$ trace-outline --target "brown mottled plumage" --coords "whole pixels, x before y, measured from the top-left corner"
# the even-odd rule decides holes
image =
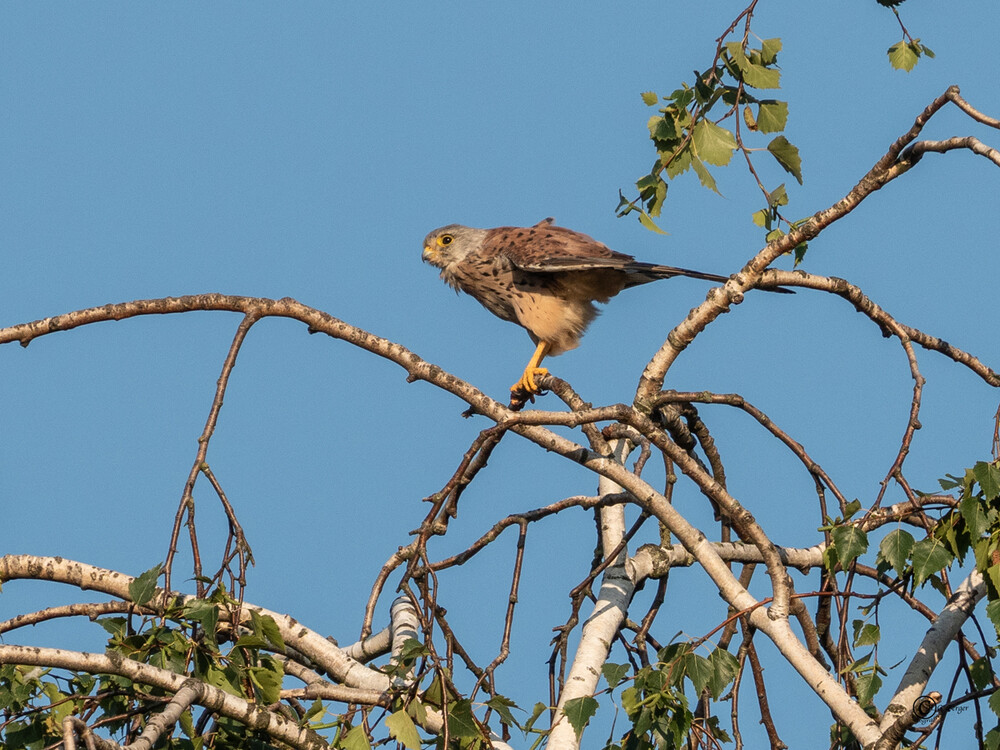
[[[551,217],[531,227],[504,227],[481,229],[452,224],[435,230],[424,239],[423,260],[441,269],[440,277],[453,287],[469,294],[495,315],[525,328],[537,348],[522,377],[512,388],[533,395],[539,391],[534,378],[547,373],[539,364],[545,356],[554,356],[577,347],[580,339],[598,312],[593,302],[605,303],[626,288],[674,276],[686,276],[723,283],[727,281],[726,277],[674,267],[638,262],[632,256],[616,252],[585,234],[555,225]]]

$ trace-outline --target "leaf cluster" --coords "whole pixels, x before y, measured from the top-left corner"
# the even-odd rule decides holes
[[[239,603],[221,585],[206,598],[170,602],[160,617],[111,616],[96,620],[108,632],[107,653],[190,677],[260,705],[277,703],[285,673],[274,653],[284,651],[284,642],[274,619],[250,610],[237,635],[232,625],[233,615],[239,611]],[[5,746],[36,750],[62,740],[62,720],[68,716],[78,716],[101,727],[125,743],[141,732],[149,715],[160,710],[170,696],[161,689],[148,687],[118,675],[60,674],[45,670],[6,665],[0,668],[0,736]],[[241,723],[203,713],[200,722],[213,721],[211,735],[223,746],[268,747],[261,734]],[[204,745],[204,731],[191,708],[183,713],[178,724],[184,736],[167,738],[163,746],[183,750],[200,750]],[[158,565],[135,578],[129,589],[136,605],[148,604],[157,593],[156,581],[162,569]]]
[[[618,742],[610,738],[604,750],[651,750],[655,748],[685,748],[692,736],[710,737],[714,744],[731,741],[717,718],[704,712],[709,700],[718,701],[739,672],[739,665],[735,657],[725,649],[715,648],[706,658],[697,653],[691,643],[675,643],[658,651],[657,662],[637,670],[631,679],[631,685],[621,692],[621,704],[632,725]],[[611,692],[625,682],[629,665],[606,663],[603,668],[603,674]],[[577,717],[570,717],[578,735],[597,707],[597,700],[589,698]],[[700,703],[702,710],[695,712],[691,706]],[[686,690],[693,690],[694,700],[690,701]]]
[[[755,48],[745,39],[721,45],[711,68],[704,72],[695,71],[694,84],[685,84],[662,98],[652,91],[641,94],[647,106],[659,106],[658,113],[649,119],[647,127],[658,157],[649,173],[637,180],[638,197],[631,200],[620,194],[618,216],[637,212],[641,223],[651,230],[661,231],[652,220],[660,215],[667,195],[669,181],[689,170],[694,171],[702,185],[718,193],[718,186],[709,166],[728,166],[737,150],[743,153],[767,201],[767,206],[754,214],[754,222],[772,232],[772,224],[779,216],[778,207],[788,203],[783,183],[769,190],[764,188],[753,167],[752,156],[755,151],[766,150],[783,169],[802,183],[801,159],[797,148],[783,135],[789,115],[788,103],[758,93],[779,88],[781,72],[776,60],[781,48],[781,39],[765,39]],[[778,133],[761,148],[747,145],[748,138]]]
[[[877,553],[877,572],[882,576],[892,571],[911,593],[928,582],[947,598],[951,593],[941,573],[971,556],[985,583],[989,602],[986,612],[1000,638],[1000,461],[979,461],[959,475],[949,475],[938,481],[944,491],[958,490],[957,504],[930,525],[930,532],[920,540],[904,528],[893,529],[882,538]],[[877,646],[882,632],[876,624],[860,619],[853,621],[853,644],[855,648],[872,648],[840,671],[851,675],[857,698],[863,707],[869,707],[882,684],[881,675],[886,674],[877,661]],[[868,534],[851,517],[861,509],[856,501],[848,506],[846,518],[833,520],[825,529],[829,532],[830,542],[825,553],[826,567],[833,573],[838,567],[846,571],[869,547]],[[990,658],[995,655],[991,650],[988,655],[974,661],[968,669],[974,690],[983,690],[994,684],[995,674]],[[989,702],[990,708],[1000,718],[1000,693],[993,692]],[[994,729],[990,734],[992,746],[1000,747],[1000,730]],[[869,615],[877,605],[877,603],[860,610]]]

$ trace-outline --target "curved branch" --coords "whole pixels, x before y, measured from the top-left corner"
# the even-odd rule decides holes
[[[348,657],[343,651],[320,634],[305,627],[290,616],[250,604],[243,603],[241,613],[244,619],[249,619],[249,609],[274,620],[286,644],[304,655],[341,683],[354,687],[383,691],[391,687],[387,676]],[[96,590],[129,602],[129,586],[134,578],[117,572],[61,558],[24,555],[7,555],[0,557],[0,582],[20,579],[52,581],[73,585],[85,590]],[[169,602],[182,606],[196,597],[158,589],[147,606],[162,613],[162,609],[158,602]]]
[[[990,386],[1000,387],[1000,374],[987,366],[977,357],[958,348],[941,339],[901,323],[862,292],[860,288],[841,278],[820,276],[800,271],[788,271],[770,270],[769,275],[782,285],[804,287],[832,293],[848,301],[861,313],[877,324],[885,336],[894,336],[912,341],[925,349],[937,352],[968,368]]]
[[[37,337],[98,322],[117,321],[140,316],[182,313],[198,311],[227,311],[266,317],[283,317],[298,320],[308,325],[310,333],[323,333],[333,338],[345,341],[398,364],[408,372],[408,381],[425,380],[463,399],[479,414],[494,410],[499,404],[465,382],[421,358],[405,347],[366,331],[288,297],[278,300],[212,293],[119,303],[85,309],[0,329],[0,345],[16,341],[26,348]]]
[[[738,394],[718,394],[705,391],[699,392],[681,392],[670,390],[661,392],[653,402],[657,406],[667,403],[698,403],[723,404],[739,408],[752,417],[782,443],[786,445],[811,474],[823,482],[833,493],[843,507],[847,505],[847,499],[822,467],[811,458],[803,446],[778,427],[769,416]]]
[[[284,717],[222,690],[186,676],[131,660],[115,654],[106,655],[44,648],[9,645],[0,645],[0,664],[17,664],[64,669],[95,674],[112,674],[124,677],[136,682],[165,690],[177,694],[184,686],[192,686],[198,694],[194,702],[222,715],[240,722],[251,728],[262,731],[280,741],[302,750],[327,750],[328,744],[311,730],[298,726]]]
[[[921,158],[923,154],[929,152],[942,153],[957,149],[967,149],[978,155],[982,156],[1000,166],[1000,151],[984,144],[976,138],[971,136],[955,137],[940,141],[919,141],[912,144],[904,155],[910,157],[915,162]]]
[[[143,607],[137,607],[132,602],[113,601],[97,603],[78,603],[51,607],[33,612],[18,615],[0,623],[0,634],[30,625],[35,625],[45,621],[64,617],[85,616],[92,620],[106,614],[116,613],[137,612],[144,614],[151,614],[153,610]]]
[[[913,167],[919,161],[920,151],[906,148],[915,142],[928,120],[949,101],[953,101],[971,116],[971,108],[960,98],[958,86],[951,86],[922,111],[911,128],[894,142],[886,153],[841,200],[829,207],[815,213],[810,219],[764,247],[735,275],[723,287],[710,290],[705,301],[691,312],[685,320],[671,330],[663,344],[647,364],[638,384],[634,401],[637,408],[648,413],[650,402],[661,389],[667,372],[681,352],[718,316],[729,311],[732,305],[742,303],[745,292],[760,284],[765,271],[779,256],[792,252],[797,246],[814,238],[828,226],[851,213],[863,200]],[[768,288],[776,280],[770,273],[767,278]]]

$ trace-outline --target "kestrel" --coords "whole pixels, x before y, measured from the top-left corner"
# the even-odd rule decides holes
[[[593,302],[605,303],[624,289],[673,276],[685,276],[726,283],[727,277],[685,269],[636,261],[632,256],[616,252],[586,235],[554,224],[554,219],[549,218],[531,227],[504,227],[481,229],[452,224],[432,231],[424,240],[423,260],[441,269],[440,277],[455,289],[466,292],[499,318],[523,326],[537,347],[520,378],[510,391],[523,391],[529,398],[540,391],[536,379],[549,372],[540,365],[544,357],[557,355],[577,347],[582,336],[599,311]]]

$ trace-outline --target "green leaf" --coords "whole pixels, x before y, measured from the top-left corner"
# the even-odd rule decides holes
[[[987,501],[994,501],[1000,494],[1000,469],[994,464],[980,461],[976,463],[972,470],[973,475],[983,491],[984,497]]]
[[[254,684],[260,691],[261,703],[268,704],[275,703],[279,700],[284,674],[281,664],[275,659],[269,657],[263,661],[265,666],[253,667],[248,670],[250,678]]]
[[[906,564],[914,545],[914,537],[904,529],[895,529],[885,536],[880,544],[878,558],[888,563],[895,571],[899,577],[903,577],[906,568]]]
[[[911,553],[915,585],[919,586],[929,577],[950,564],[954,558],[945,546],[943,542],[933,537],[929,537],[918,542],[914,545]]]
[[[938,480],[941,487],[945,491],[956,488],[959,488],[963,486],[963,482],[961,478],[946,474],[946,478]]]
[[[212,643],[215,643],[219,612],[217,605],[202,599],[192,599],[183,607],[183,616],[190,620],[199,624],[207,637]]]
[[[692,652],[683,657],[682,664],[685,672],[699,694],[706,688],[713,675],[713,670],[711,665],[707,659]]]
[[[963,561],[972,540],[968,533],[968,528],[960,514],[950,513],[941,519],[934,532],[933,536],[941,541],[952,555]],[[975,553],[978,557],[982,551],[982,545],[977,541],[977,547]]]
[[[521,728],[520,725],[515,718],[510,710],[512,708],[523,711],[514,701],[502,695],[497,694],[485,704],[498,713],[501,717],[504,723]]]
[[[444,704],[443,687],[444,680],[438,677],[436,677],[424,692],[423,698],[425,702],[432,706],[440,708]],[[453,689],[447,686],[447,700],[449,704],[458,699]]]
[[[661,209],[667,193],[667,184],[659,174],[649,174],[640,179],[636,182],[636,186],[639,191],[639,197],[646,205],[647,210],[650,216],[659,216]],[[630,211],[635,209],[630,206]]]
[[[878,644],[880,640],[880,631],[879,627],[871,623],[866,623],[861,620],[853,620],[854,635],[853,646],[857,648]]]
[[[808,248],[808,242],[802,242],[794,248],[794,267],[797,267],[803,260]]]
[[[751,62],[744,52],[739,42],[729,42],[726,47],[733,61],[739,69],[740,75],[745,84],[751,87],[761,89],[772,89],[780,87],[780,70]]]
[[[240,677],[233,669],[221,669],[212,664],[208,664],[201,677],[205,682],[233,695],[242,696]]]
[[[306,711],[303,717],[302,717],[304,721],[310,721],[317,716],[325,713],[325,708],[321,700],[316,699]]]
[[[636,713],[640,709],[642,702],[642,694],[640,690],[634,686],[626,689],[622,692],[621,698],[622,706],[629,718],[635,721]]]
[[[660,162],[664,165],[668,178],[672,179],[690,168],[691,164],[691,143],[687,142],[680,150],[668,153],[661,153],[660,158]]]
[[[702,159],[710,164],[717,166],[727,166],[737,146],[734,135],[728,130],[704,119],[698,121],[694,128],[692,138],[697,155]]]
[[[963,497],[959,504],[959,512],[966,525],[968,532],[973,540],[980,538],[989,528],[989,519],[985,509],[980,499],[974,495],[970,495]]]
[[[757,89],[775,89],[780,88],[780,83],[781,71],[777,69],[765,67],[760,65],[751,65],[746,69],[741,71],[743,75],[743,80],[747,85]]]
[[[919,45],[907,43],[904,39],[889,48],[887,52],[891,66],[896,69],[909,72],[914,68],[918,61],[921,51]]]
[[[679,109],[685,109],[690,105],[694,98],[694,91],[685,84],[682,83],[682,88],[674,91],[667,98],[674,102],[676,107]]]
[[[471,702],[467,699],[461,699],[449,705],[448,712],[448,729],[452,737],[471,738],[480,736],[480,730],[474,719],[471,707]]]
[[[717,648],[710,654],[708,660],[712,667],[713,673],[707,686],[714,700],[718,700],[726,688],[734,679],[739,669],[739,663],[735,656],[725,649]]]
[[[415,725],[412,720],[402,708],[386,718],[385,723],[391,737],[410,750],[420,750],[421,746],[421,741]]]
[[[424,702],[417,698],[415,698],[406,705],[405,709],[407,713],[416,724],[421,725],[426,725],[427,717],[427,708]]]
[[[120,617],[104,617],[97,620],[98,624],[106,630],[111,635],[113,640],[119,640],[125,637],[127,632],[127,622],[126,618]]]
[[[978,541],[974,546],[974,551],[977,569],[985,575],[988,588],[988,595],[991,600],[1000,596],[1000,566],[996,563],[1000,555],[1000,539],[989,537]]]
[[[976,689],[981,690],[985,689],[992,681],[994,674],[988,657],[981,657],[973,661],[970,667],[970,676]]]
[[[987,603],[986,612],[988,618],[994,626],[997,633],[1000,634],[1000,600],[994,600]]]
[[[989,703],[989,707],[996,715],[1000,716],[1000,691],[996,691],[990,696]]]
[[[721,194],[717,187],[716,181],[702,161],[696,156],[692,158],[692,165],[702,185],[720,195]]]
[[[583,729],[585,728],[591,717],[595,714],[599,704],[592,696],[583,696],[566,702],[563,708],[563,712],[574,729],[578,739],[581,737]]]
[[[158,564],[143,573],[132,581],[129,585],[129,598],[137,605],[143,605],[149,602],[156,592],[156,582],[162,569],[162,565]]]
[[[788,106],[787,102],[774,100],[760,101],[757,119],[757,126],[760,131],[764,133],[777,132],[783,131],[787,123],[788,113]]]
[[[866,708],[872,705],[872,702],[882,685],[882,681],[877,671],[873,671],[863,675],[856,676],[855,683],[857,694],[856,698],[858,702],[862,707]]]
[[[782,167],[796,178],[800,185],[803,183],[801,171],[801,159],[798,149],[783,136],[777,136],[768,144],[767,149],[775,158]]]
[[[522,729],[526,732],[531,730],[535,722],[548,708],[548,706],[541,702],[537,702],[533,708],[532,714]]]
[[[763,228],[770,228],[771,218],[771,211],[766,209],[762,209],[753,213],[751,217],[754,224]]]
[[[267,647],[269,645],[267,640],[263,637],[252,633],[248,633],[239,637],[235,644],[237,646],[243,648],[258,649]]]
[[[641,211],[639,217],[639,221],[645,228],[662,235],[668,234],[654,223],[652,219],[645,211]]]
[[[859,527],[852,525],[834,527],[830,532],[834,542],[835,552],[842,568],[846,570],[857,557],[867,551],[868,547],[867,535]]]
[[[602,674],[610,687],[615,688],[622,682],[625,676],[629,671],[631,667],[627,664],[618,664],[607,662],[602,666]]]
[[[251,609],[250,610],[253,631],[262,636],[272,645],[280,651],[284,651],[285,645],[279,627],[273,618],[268,615],[262,615]]]
[[[1000,747],[1000,728],[994,727],[984,736],[984,745],[986,750],[998,750]]]
[[[641,95],[643,102],[648,106],[652,106],[656,104],[659,100],[658,96],[655,92],[650,91],[644,92]]]
[[[179,724],[183,733],[190,739],[195,739],[195,727],[191,711],[188,709],[183,712],[179,718]]]
[[[345,750],[371,750],[371,745],[363,726],[358,725],[349,730],[340,741],[339,747]]]
[[[676,123],[673,118],[669,118],[665,116],[653,116],[648,121],[647,126],[650,134],[650,138],[659,143],[664,147],[671,149],[675,147],[680,137]]]
[[[784,182],[776,188],[768,193],[768,202],[771,207],[775,207],[788,204],[788,198]]]
[[[772,65],[776,60],[778,52],[782,49],[782,43],[780,37],[762,40],[761,50],[762,62],[765,65]]]

